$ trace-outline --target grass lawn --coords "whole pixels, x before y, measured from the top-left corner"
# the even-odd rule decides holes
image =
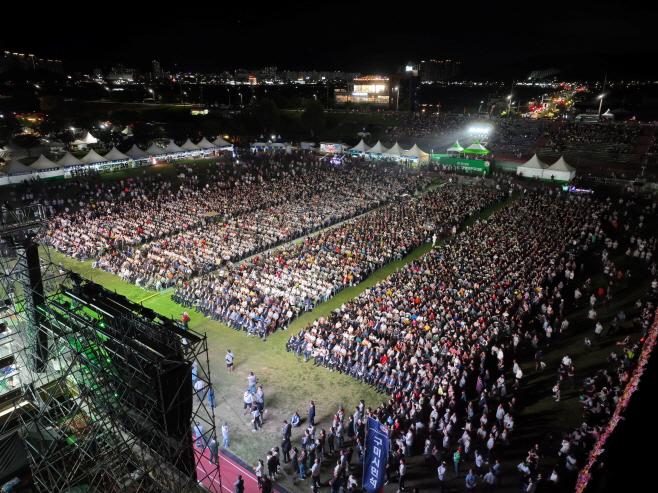
[[[293,431],[293,445],[299,448],[309,401],[315,400],[319,427],[328,430],[333,415],[341,404],[349,414],[360,399],[364,399],[367,406],[378,406],[386,397],[340,374],[316,367],[285,351],[285,344],[291,332],[328,313],[412,260],[429,251],[431,247],[426,243],[401,261],[392,263],[372,274],[358,286],[345,289],[332,299],[294,321],[289,330],[274,334],[265,342],[250,338],[217,322],[212,322],[192,310],[190,327],[208,336],[211,375],[216,391],[217,408],[215,412],[218,432],[222,422],[228,422],[231,432],[230,451],[250,465],[265,457],[268,449],[280,445],[282,421],[291,417],[295,410],[302,416],[302,427]],[[542,372],[535,372],[531,353],[518,354],[524,372],[523,387],[519,394],[520,412],[510,448],[504,453],[503,470],[515,477],[515,468],[530,447],[549,432],[571,431],[583,422],[578,385],[575,391],[565,390],[559,403],[555,402],[551,391],[560,359],[567,353],[572,357],[579,382],[600,368],[613,368],[605,359],[622,335],[595,343],[593,352],[586,352],[582,342],[586,333],[593,340],[594,323],[586,319],[587,301],[578,310],[570,309],[566,312],[570,325],[569,332],[555,339],[543,353],[547,368]],[[179,318],[182,308],[171,301],[168,294],[153,295],[110,274],[91,268],[91,261],[82,264],[51,251],[52,260],[63,264],[76,272],[124,295],[164,315]],[[644,261],[624,257],[625,243],[620,239],[620,248],[612,257],[618,267],[631,269],[635,280],[627,287],[615,286],[612,308],[605,315],[602,307],[597,309],[606,331],[608,321],[622,309],[628,314],[627,327],[635,314],[629,308],[637,298],[646,299],[648,277]],[[247,376],[251,370],[256,374],[265,392],[264,428],[253,434],[250,419],[242,416],[242,396],[247,386]],[[420,471],[420,457],[411,459],[407,487],[436,488],[435,472]],[[595,250],[584,257],[587,277],[591,277],[591,290],[608,283],[601,273],[600,259]],[[224,357],[229,347],[235,355],[235,371],[230,375],[226,370]],[[450,460],[448,489],[463,489],[463,479],[453,480]],[[307,485],[294,486],[282,478],[276,482],[295,492],[309,489]],[[323,484],[330,476],[329,469],[336,462],[330,458],[322,473]],[[509,476],[503,490],[518,491],[517,483]],[[480,215],[482,219],[514,200],[510,200]],[[395,492],[396,486],[392,484],[385,488],[387,493]],[[557,459],[551,458],[541,462],[548,467]],[[648,236],[653,224],[646,224],[644,234]],[[463,227],[472,224],[477,218],[471,218]],[[589,299],[589,292],[583,292],[583,300]],[[579,287],[585,279],[578,279]]]

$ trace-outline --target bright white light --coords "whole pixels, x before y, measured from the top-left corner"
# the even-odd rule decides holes
[[[490,132],[491,128],[487,126],[477,127],[474,126],[469,128],[469,132],[471,133],[480,134],[485,134]]]

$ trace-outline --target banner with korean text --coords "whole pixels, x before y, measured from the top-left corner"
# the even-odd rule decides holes
[[[367,427],[365,445],[365,450],[363,468],[363,488],[370,493],[379,493],[383,486],[385,481],[385,475],[388,456],[388,428],[372,418],[368,417],[366,425]]]

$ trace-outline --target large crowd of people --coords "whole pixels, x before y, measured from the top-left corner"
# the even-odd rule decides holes
[[[553,148],[554,152],[560,152],[566,148],[566,146],[576,144],[602,144],[606,145],[609,153],[614,154],[627,153],[632,152],[633,147],[642,131],[642,127],[638,125],[632,125],[609,123],[565,123],[560,126],[558,131],[550,134],[550,140],[547,145],[547,147]]]

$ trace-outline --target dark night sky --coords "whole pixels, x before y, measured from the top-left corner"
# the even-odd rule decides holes
[[[66,71],[90,72],[95,67],[107,68],[117,62],[147,70],[152,59],[160,60],[164,69],[173,70],[175,62],[182,69],[215,71],[238,68],[254,69],[273,64],[282,69],[352,70],[364,73],[389,72],[397,65],[429,58],[461,60],[463,68],[498,68],[542,54],[651,51],[654,13],[617,1],[587,9],[575,6],[563,7],[537,2],[479,2],[444,4],[440,2],[335,2],[313,4],[274,2],[269,6],[259,3],[180,3],[177,9],[167,8],[165,4],[126,8],[109,12],[94,12],[92,3],[83,3],[81,9],[69,3],[62,9],[39,16],[38,22],[24,16],[18,23],[5,26],[2,43],[3,49],[63,60]],[[113,7],[103,3],[105,11]]]

